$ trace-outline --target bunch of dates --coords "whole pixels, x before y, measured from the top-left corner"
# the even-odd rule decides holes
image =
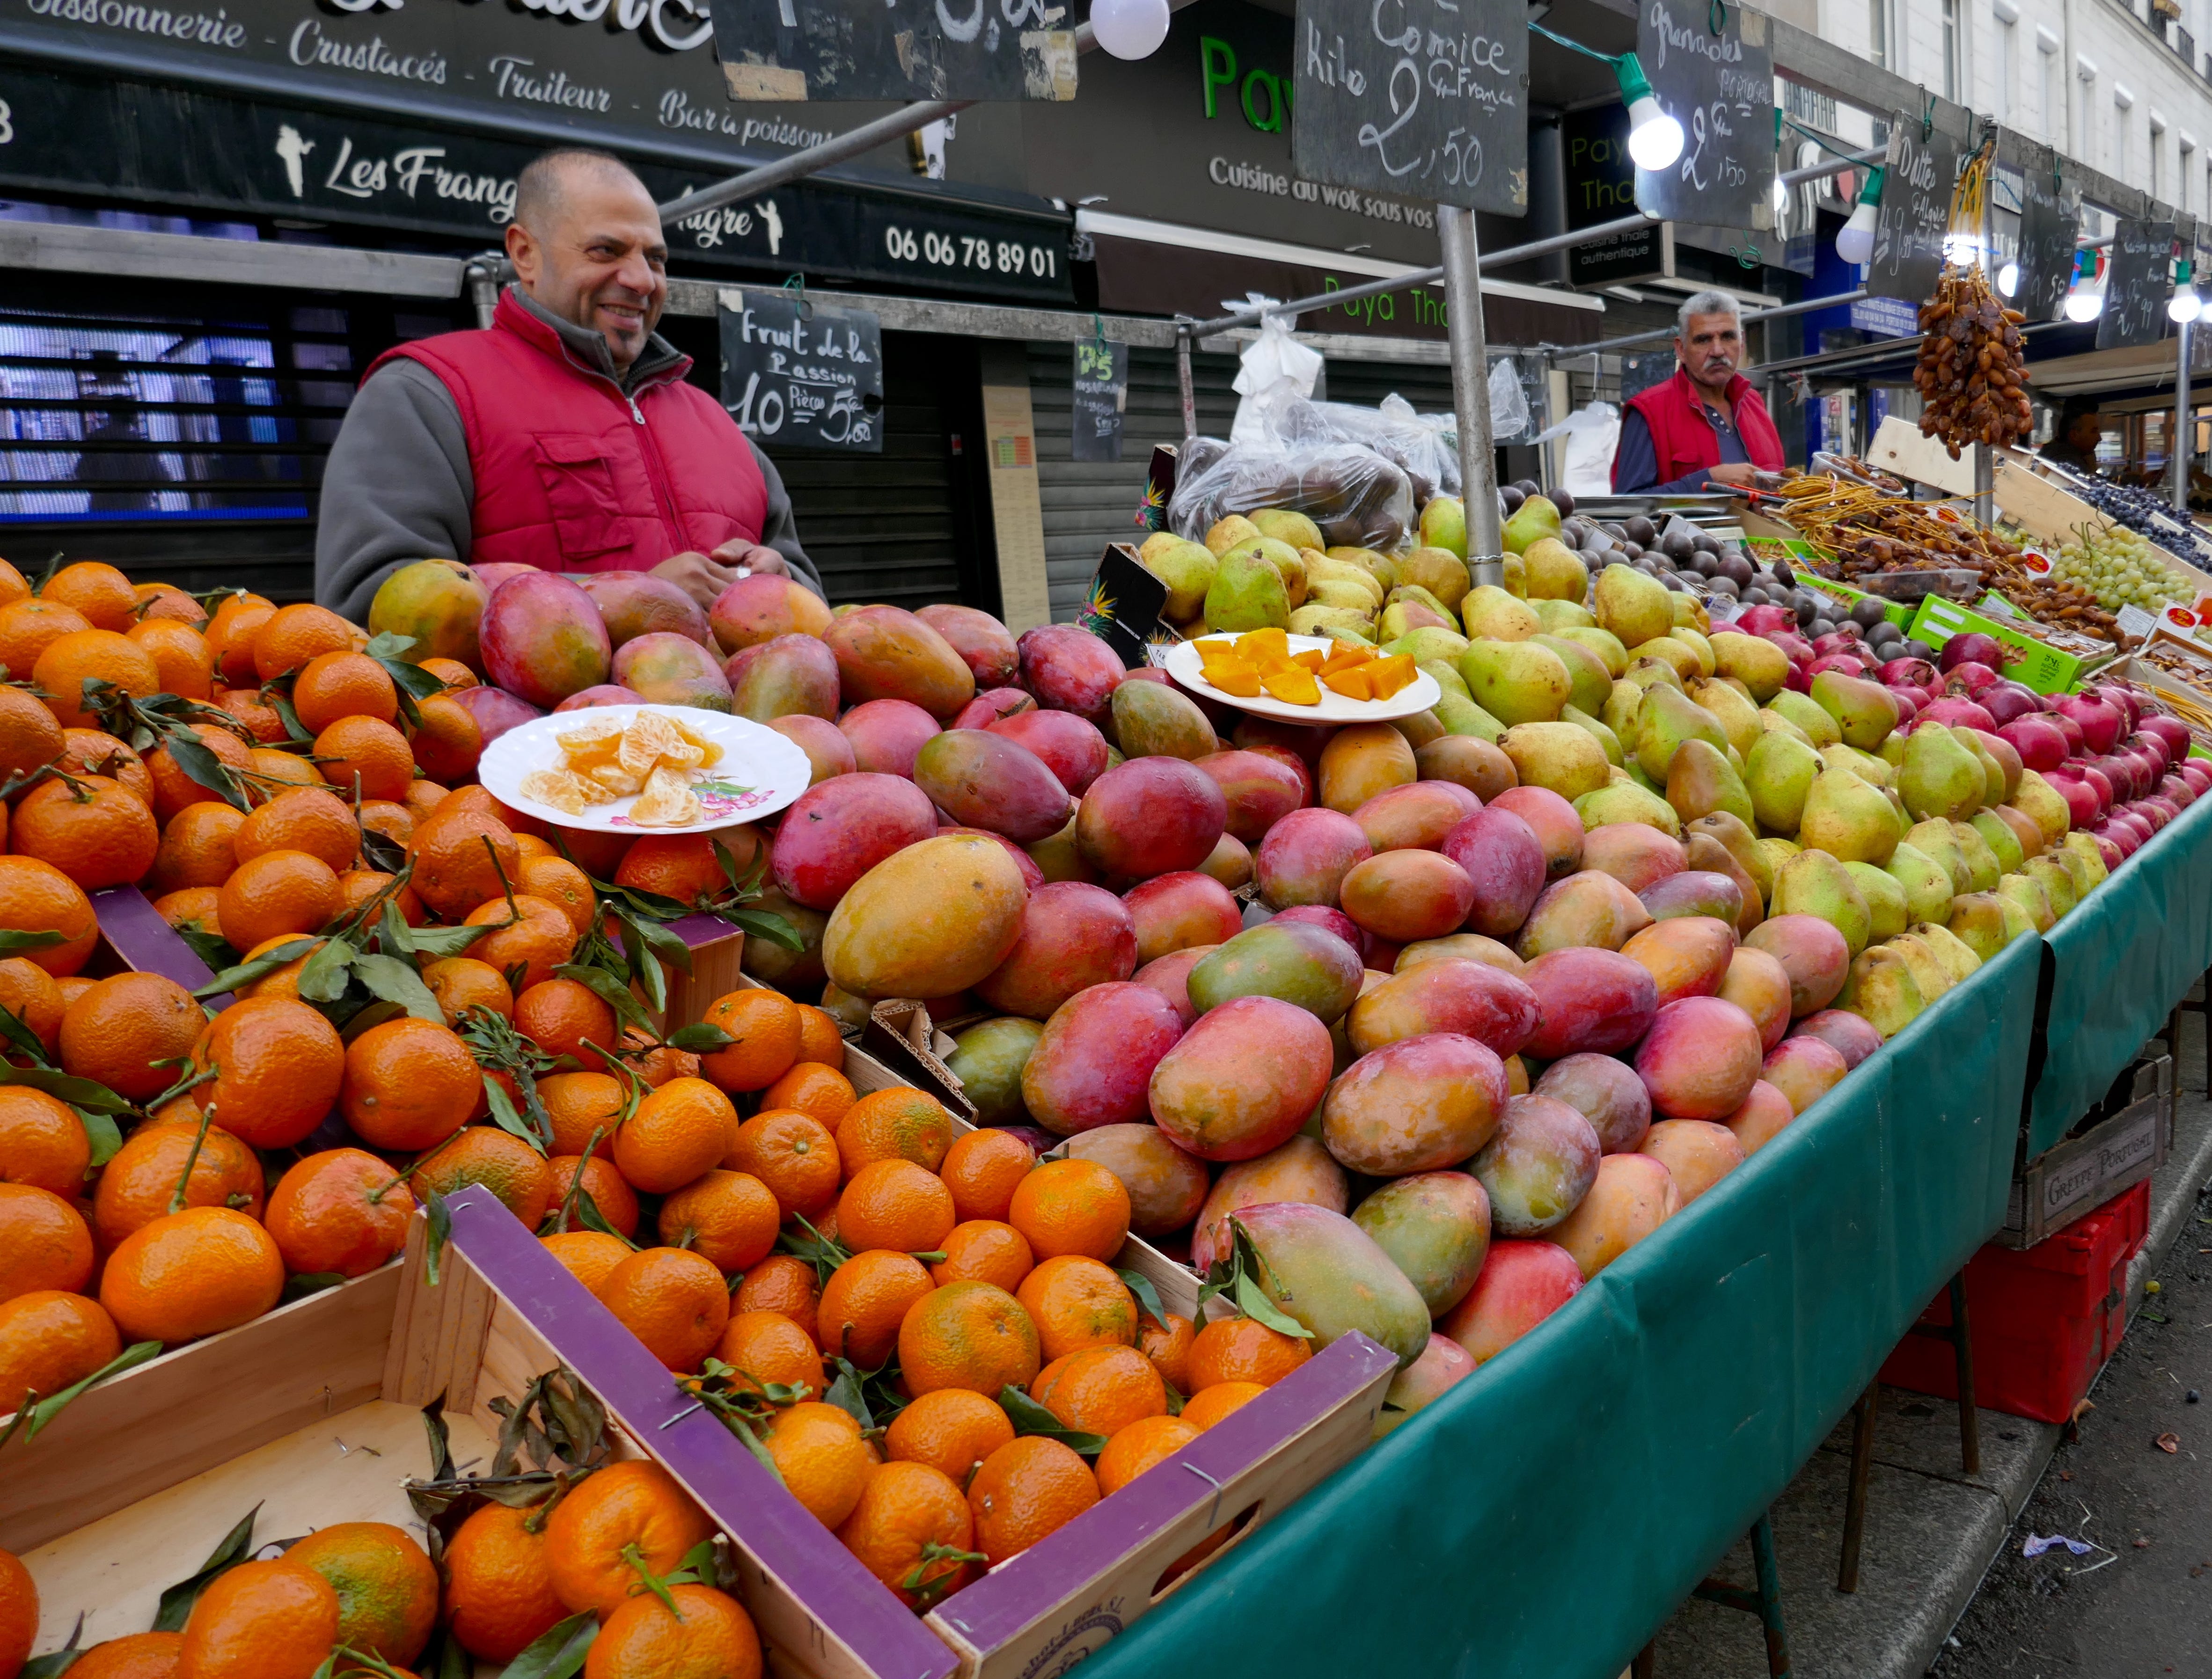
[[[1918,310],[1918,324],[1924,333],[1913,379],[1925,404],[1919,423],[1922,434],[1940,438],[1953,459],[1960,458],[1962,447],[1976,444],[2009,445],[2032,429],[2024,344],[2020,328],[2024,314],[2000,305],[1978,264],[1963,270],[1947,264],[1934,296]]]

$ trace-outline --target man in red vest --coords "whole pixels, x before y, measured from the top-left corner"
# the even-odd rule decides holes
[[[1785,461],[1778,433],[1759,396],[1737,370],[1745,352],[1739,305],[1729,294],[1708,289],[1689,297],[1680,307],[1674,346],[1679,365],[1671,379],[1641,393],[1626,404],[1611,476],[1615,494],[1683,494],[1748,485],[1755,470],[1779,471]]]
[[[666,245],[651,195],[628,167],[606,154],[567,149],[544,153],[522,171],[505,245],[517,278],[501,295],[490,329],[449,333],[398,346],[371,365],[327,459],[318,532],[316,598],[361,622],[380,584],[398,566],[424,557],[519,563],[568,574],[622,570],[647,572],[677,584],[704,608],[746,572],[789,574],[820,594],[820,579],[796,539],[789,501],[775,470],[713,396],[684,380],[692,362],[653,330],[667,300]]]

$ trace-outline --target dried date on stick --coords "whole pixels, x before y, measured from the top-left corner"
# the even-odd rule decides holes
[[[1917,312],[1923,336],[1913,378],[1924,403],[1919,429],[1945,443],[1951,458],[1959,459],[1963,447],[1979,443],[2009,445],[2029,433],[2033,416],[2026,390],[2027,368],[2021,312],[2001,306],[1978,264],[1964,270],[1947,264],[1934,296]]]

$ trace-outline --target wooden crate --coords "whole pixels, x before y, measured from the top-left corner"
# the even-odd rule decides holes
[[[745,936],[742,930],[713,915],[693,914],[668,924],[671,930],[684,939],[691,954],[692,973],[688,976],[670,969],[667,974],[668,1005],[663,1016],[665,1033],[702,1021],[708,1008],[720,997],[751,984],[740,972]]]
[[[2106,1115],[2027,1163],[2014,1178],[2004,1224],[1992,1240],[2006,1248],[2031,1248],[2153,1173],[2166,1160],[2171,1149],[2176,1094],[2174,1061],[2169,1054],[2137,1063],[2124,1097],[2108,1101]]]

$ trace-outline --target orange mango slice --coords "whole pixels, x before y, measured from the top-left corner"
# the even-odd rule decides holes
[[[1292,655],[1291,662],[1317,675],[1323,668],[1328,656],[1325,649],[1309,649]]]
[[[1332,691],[1346,699],[1363,702],[1374,699],[1369,676],[1370,664],[1363,663],[1339,670],[1322,672],[1322,682]]]
[[[1283,669],[1267,673],[1261,678],[1262,685],[1269,694],[1286,704],[1303,706],[1319,706],[1320,688],[1313,672],[1303,667],[1292,664]]]
[[[1373,648],[1356,643],[1336,643],[1328,652],[1320,670],[1323,675],[1355,667],[1374,661],[1378,656]]]
[[[1245,633],[1237,639],[1237,648],[1242,657],[1255,660],[1264,653],[1285,660],[1290,657],[1287,632],[1282,628],[1272,627]]]
[[[1259,672],[1248,664],[1240,662],[1232,664],[1218,664],[1206,668],[1204,673],[1207,682],[1224,693],[1243,698],[1256,698],[1260,694],[1261,679]]]
[[[1418,674],[1414,661],[1410,655],[1399,655],[1379,659],[1368,668],[1368,676],[1373,698],[1379,700],[1389,699],[1412,684],[1417,678]]]

